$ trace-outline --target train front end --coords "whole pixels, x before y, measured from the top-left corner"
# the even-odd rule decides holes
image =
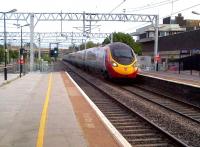
[[[107,51],[107,59],[106,64],[107,62],[107,68],[109,75],[109,77],[114,78],[134,78],[136,77],[138,72],[137,61],[136,56],[132,49],[128,45],[121,43],[118,42],[110,45],[109,44],[109,48]]]

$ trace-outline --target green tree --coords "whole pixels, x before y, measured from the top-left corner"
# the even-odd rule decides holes
[[[86,45],[86,48],[91,48],[96,46],[96,44],[91,41],[88,41]]]
[[[113,34],[113,42],[122,42],[130,46],[134,51],[136,53],[140,55],[141,53],[141,45],[134,40],[131,35],[120,32],[116,33],[115,31]],[[111,39],[111,34],[109,37],[105,38],[102,44],[109,44]]]
[[[18,59],[19,55],[19,52],[16,50],[9,50],[9,64],[12,58],[13,60]]]
[[[11,58],[14,59],[18,59],[19,57],[19,52],[16,50],[15,49],[12,53],[12,54]]]
[[[4,49],[2,45],[0,45],[0,63],[4,62]]]
[[[48,61],[50,64],[51,60],[51,59],[48,54],[43,54],[41,58],[45,61]]]

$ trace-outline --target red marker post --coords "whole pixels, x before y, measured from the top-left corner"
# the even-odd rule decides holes
[[[154,57],[154,61],[156,62],[156,71],[158,71],[158,63],[160,60],[160,55],[158,54]]]
[[[154,59],[154,60],[158,62],[159,60],[160,62],[160,55],[159,54],[155,56]]]

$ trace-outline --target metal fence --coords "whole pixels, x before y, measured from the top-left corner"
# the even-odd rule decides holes
[[[8,64],[7,67],[7,72],[10,73],[18,73],[19,71],[19,65],[15,63],[11,64]],[[0,73],[3,73],[4,71],[4,69],[5,65],[1,64],[0,65]]]
[[[34,64],[33,71],[47,72],[52,71],[53,65],[48,63],[49,62],[45,61],[41,60],[43,61]],[[7,72],[8,74],[12,73],[10,74],[15,74],[20,73],[20,64],[14,63],[10,63],[12,64],[7,64]],[[24,64],[22,64],[22,74],[28,74],[26,73],[30,72],[30,64],[28,63]],[[0,64],[0,73],[4,73],[4,69],[5,65],[4,64]]]

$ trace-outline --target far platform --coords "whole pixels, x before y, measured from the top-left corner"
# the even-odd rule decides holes
[[[172,82],[179,83],[185,85],[187,85],[200,88],[200,72],[196,71],[193,71],[192,75],[191,76],[190,71],[181,71],[179,75],[178,71],[174,72],[176,71],[141,71],[140,70],[139,75],[142,75],[156,78]]]

